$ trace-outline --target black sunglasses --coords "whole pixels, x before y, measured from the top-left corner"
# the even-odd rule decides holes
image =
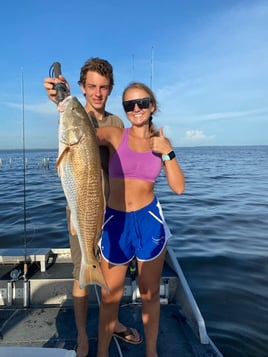
[[[123,101],[123,106],[125,111],[128,112],[133,111],[136,104],[137,104],[140,109],[148,109],[151,102],[151,98],[150,97],[146,97],[144,98],[138,99],[126,101]]]

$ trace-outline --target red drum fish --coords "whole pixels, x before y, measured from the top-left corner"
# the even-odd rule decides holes
[[[58,108],[60,113],[58,139],[59,137],[59,155],[56,164],[65,196],[71,212],[71,222],[72,232],[77,234],[79,241],[82,256],[79,280],[80,289],[90,284],[96,284],[104,288],[109,291],[108,287],[103,276],[97,256],[98,244],[101,234],[104,216],[104,198],[99,148],[94,127],[84,108],[77,98],[73,96],[68,96],[59,104]]]

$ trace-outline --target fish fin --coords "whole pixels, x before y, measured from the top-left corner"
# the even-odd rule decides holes
[[[73,235],[77,235],[77,232],[73,223],[72,219],[72,215],[70,213],[70,233]]]
[[[109,293],[110,291],[104,278],[99,262],[97,260],[93,262],[91,263],[93,264],[88,264],[82,263],[81,266],[80,274],[79,279],[79,284],[81,289],[86,287],[88,285],[92,284],[96,284],[103,288],[104,289]]]
[[[58,169],[62,160],[66,154],[70,149],[69,145],[68,147],[67,145],[64,149],[59,155],[56,161],[56,164],[55,165],[57,169]]]

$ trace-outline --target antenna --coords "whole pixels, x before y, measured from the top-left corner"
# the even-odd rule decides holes
[[[153,56],[154,54],[154,48],[152,45],[151,52],[151,71],[150,82],[150,86],[152,90],[153,88],[153,68],[154,70],[153,66],[154,62],[153,64],[154,60]]]
[[[135,78],[135,73],[134,58],[134,54],[132,54],[132,78],[133,82]]]

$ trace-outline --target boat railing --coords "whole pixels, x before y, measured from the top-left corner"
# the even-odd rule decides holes
[[[180,295],[179,300],[182,305],[182,310],[187,310],[187,316],[190,316],[187,321],[198,335],[202,344],[207,344],[210,342],[207,333],[205,323],[200,311],[189,286],[175,254],[172,247],[169,244],[167,255],[167,262],[175,271],[178,277],[180,286],[177,292]]]

